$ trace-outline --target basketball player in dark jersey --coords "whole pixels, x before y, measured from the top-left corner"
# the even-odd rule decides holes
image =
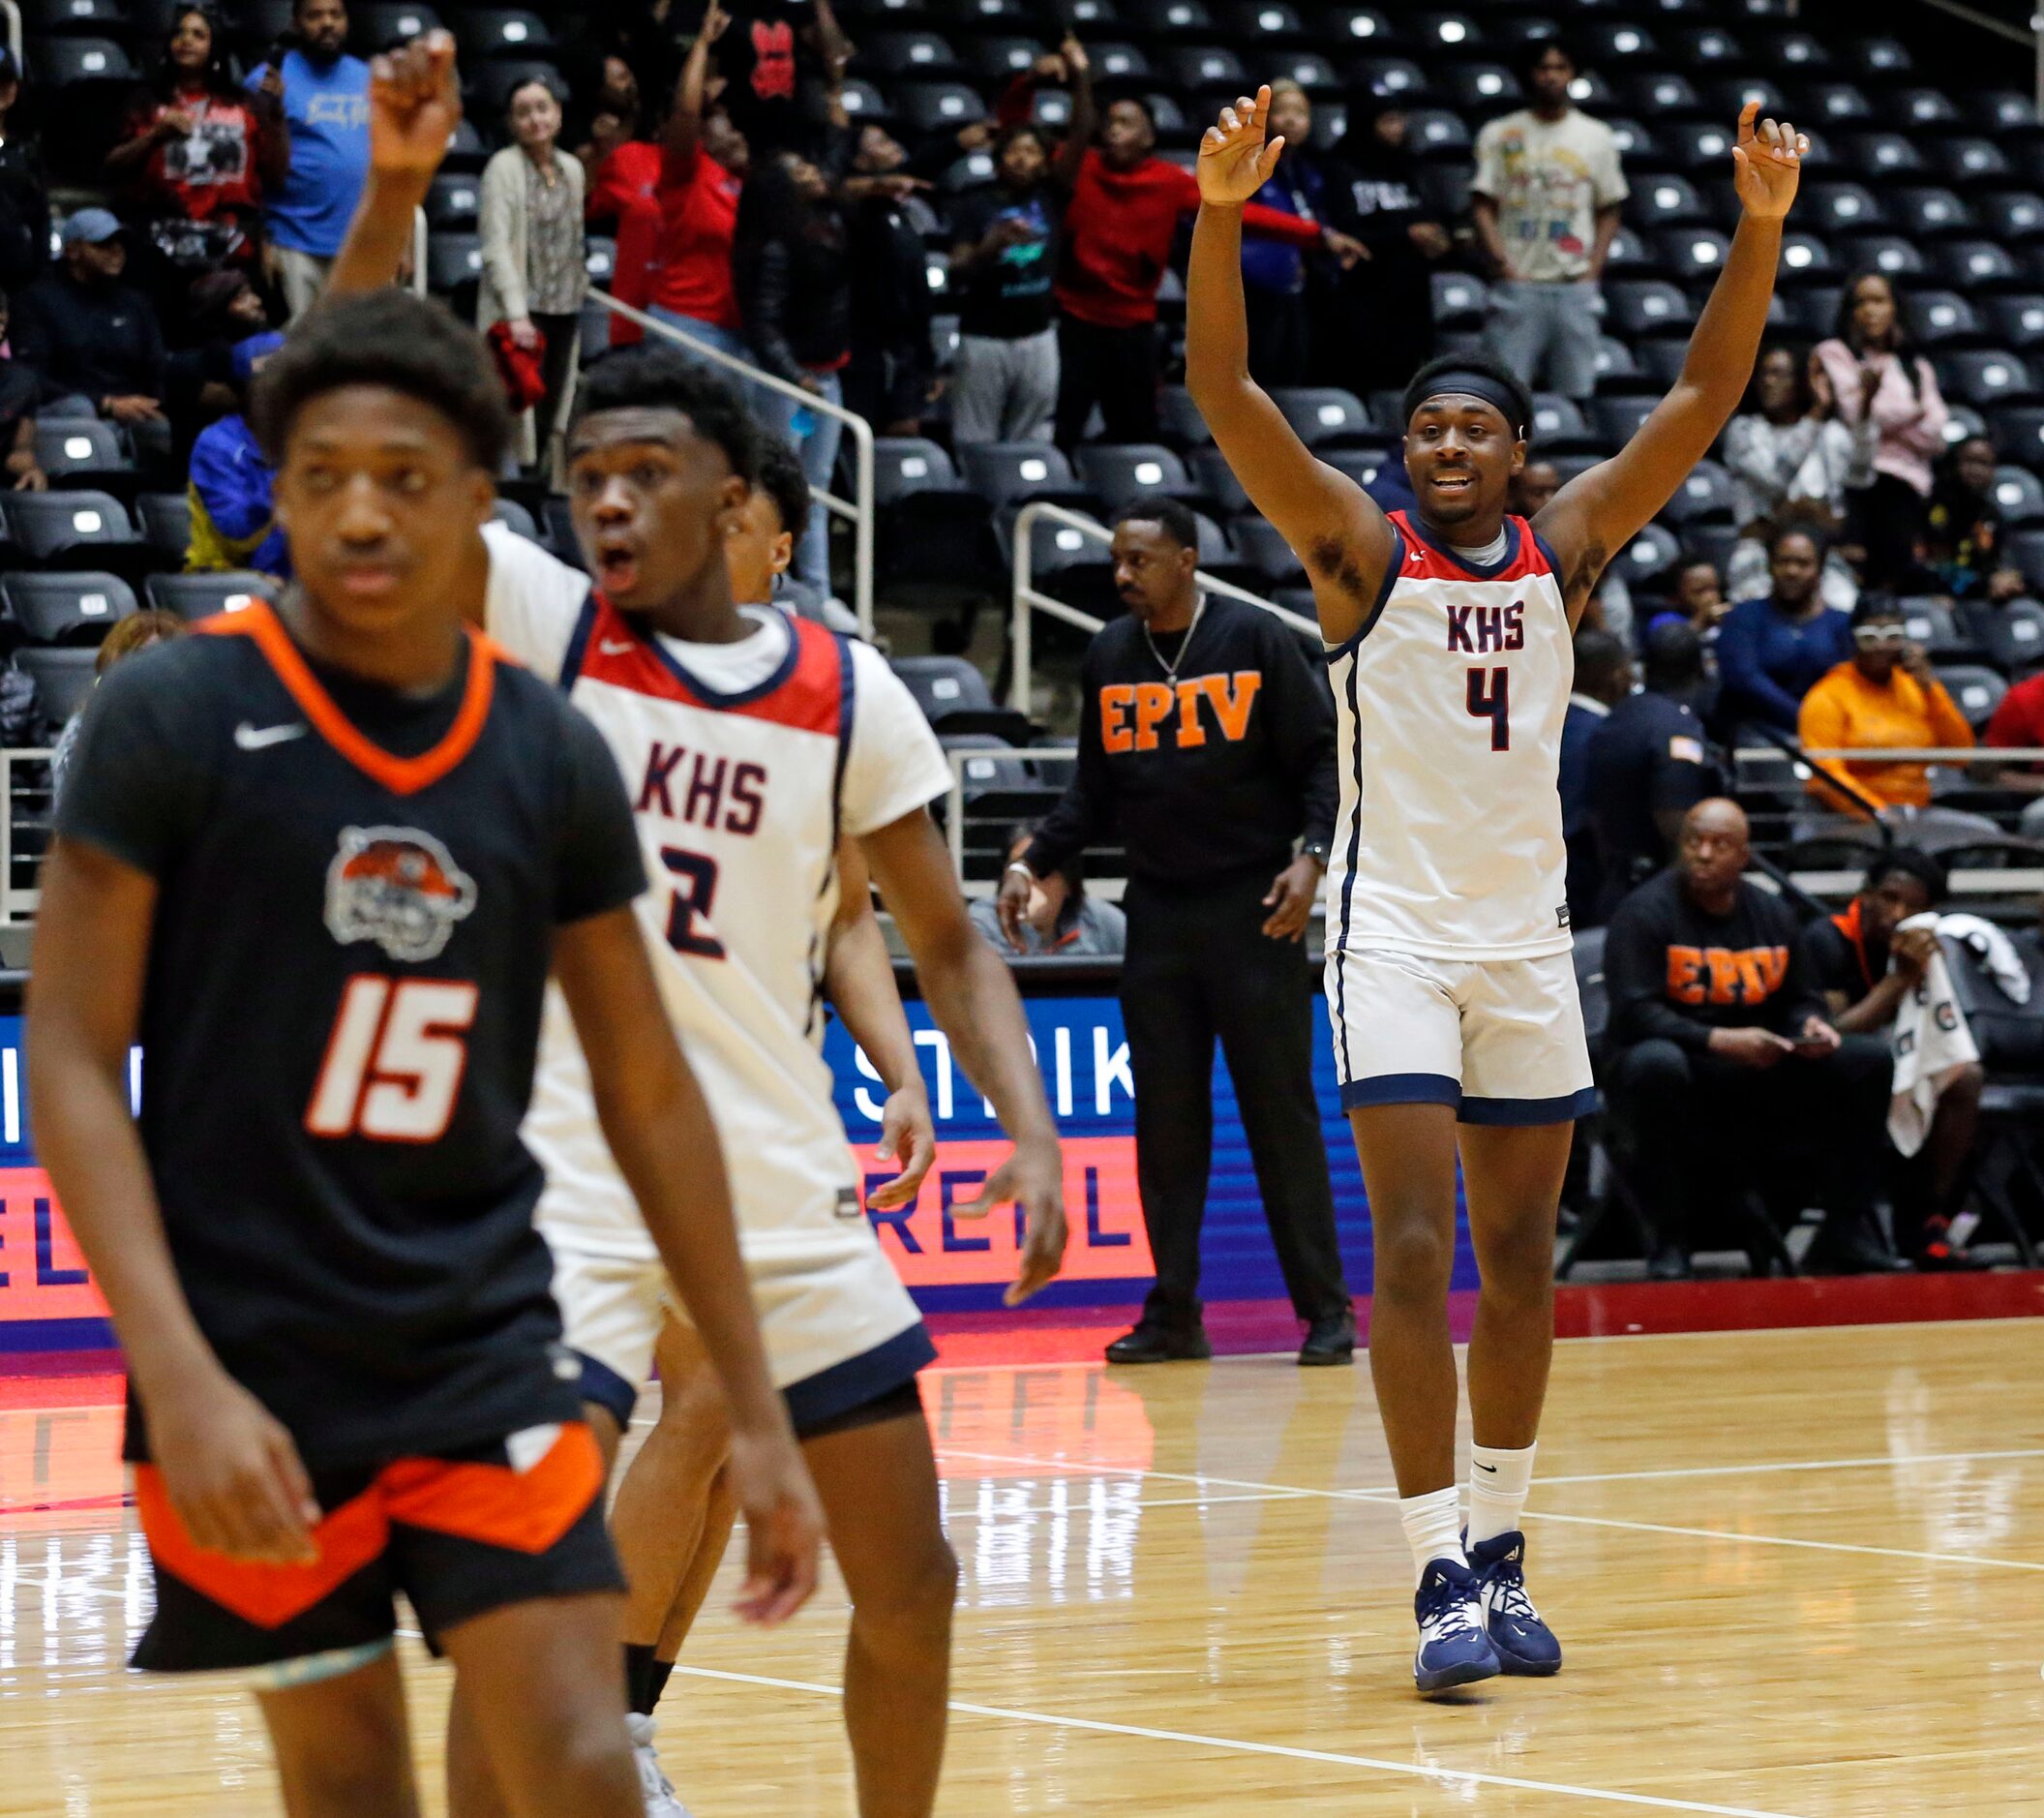
[[[509,433],[502,392],[477,340],[436,308],[392,290],[324,307],[267,367],[254,408],[301,586],[281,607],[226,616],[110,677],[89,711],[45,872],[31,990],[33,1115],[51,1176],[110,1307],[132,1370],[127,1445],[159,1598],[135,1663],[147,1669],[252,1668],[293,1815],[417,1812],[392,1634],[398,1590],[458,1672],[499,1785],[520,1818],[637,1818],[641,1794],[625,1736],[617,1569],[603,1528],[602,1470],[549,1288],[551,1262],[530,1220],[542,1178],[520,1141],[550,964],[581,1032],[604,1129],[719,1371],[738,1432],[731,1462],[752,1539],[747,1613],[777,1621],[812,1589],[821,1516],[765,1359],[736,1244],[715,1132],[657,1001],[632,902],[646,885],[627,797],[604,743],[556,690],[462,626],[457,580]],[[129,1118],[128,1054],[138,1038],[145,1057],[139,1123]]]

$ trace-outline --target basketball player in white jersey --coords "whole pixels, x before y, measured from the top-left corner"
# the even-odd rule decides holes
[[[1265,142],[1269,89],[1225,110],[1204,138],[1196,169],[1202,197],[1189,268],[1187,384],[1232,470],[1308,570],[1339,717],[1343,803],[1327,881],[1327,984],[1339,1078],[1370,1203],[1376,1264],[1368,1353],[1419,1583],[1416,1683],[1428,1692],[1503,1673],[1552,1674],[1562,1653],[1524,1591],[1522,1520],[1552,1345],[1552,1238],[1574,1119],[1595,1102],[1570,953],[1557,772],[1575,627],[1603,565],[1656,514],[1716,439],[1749,381],[1806,143],[1788,126],[1743,111],[1731,164],[1742,218],[1675,386],[1621,452],[1570,482],[1531,522],[1506,515],[1508,484],[1523,464],[1531,400],[1516,377],[1484,359],[1447,356],[1422,370],[1405,396],[1404,460],[1418,508],[1388,517],[1350,480],[1315,459],[1248,374],[1240,261],[1241,207],[1276,168],[1283,141]],[[1466,1551],[1454,1478],[1457,1380],[1446,1305],[1454,1249],[1458,1154],[1482,1286],[1467,1365],[1475,1441]]]

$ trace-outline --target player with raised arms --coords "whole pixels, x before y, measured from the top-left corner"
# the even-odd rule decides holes
[[[1368,1356],[1418,1579],[1416,1683],[1428,1692],[1503,1673],[1552,1674],[1562,1651],[1525,1591],[1521,1525],[1552,1348],[1552,1241],[1574,1120],[1595,1104],[1572,964],[1557,780],[1559,741],[1572,677],[1571,635],[1604,565],[1663,507],[1720,434],[1747,384],[1768,311],[1784,227],[1807,144],[1790,127],[1743,109],[1730,161],[1742,216],[1676,383],[1620,453],[1573,479],[1530,521],[1507,515],[1509,482],[1525,461],[1531,399],[1515,375],[1481,356],[1447,355],[1421,369],[1404,395],[1404,461],[1418,508],[1386,516],[1355,482],[1315,459],[1249,373],[1240,258],[1243,206],[1278,165],[1283,140],[1265,141],[1270,89],[1226,108],[1202,140],[1188,289],[1187,385],[1232,471],[1302,561],[1311,579],[1338,716],[1343,798],[1327,882],[1327,979],[1338,1076],[1368,1196],[1376,1260]],[[1482,1286],[1466,1364],[1475,1440],[1466,1536],[1454,1477],[1458,1382],[1446,1307],[1455,1245],[1458,1156]]]
[[[291,1813],[306,1818],[418,1812],[394,1641],[394,1593],[405,1592],[432,1647],[450,1657],[489,1772],[517,1818],[636,1818],[643,1808],[618,1670],[622,1583],[603,1525],[604,1473],[532,1218],[544,1180],[521,1137],[551,968],[557,1011],[579,1029],[594,1116],[720,1377],[736,1428],[731,1476],[751,1535],[750,1615],[777,1621],[811,1589],[823,1520],[762,1347],[710,1115],[665,1015],[634,902],[647,883],[629,801],[603,740],[554,687],[462,624],[462,574],[510,433],[501,385],[474,333],[408,293],[386,291],[317,309],[264,370],[253,405],[298,582],[276,610],[259,604],[121,667],[91,703],[45,872],[30,996],[32,1102],[40,1148],[123,1341],[131,1376],[126,1445],[158,1595],[135,1663],[150,1670],[251,1669]],[[130,1049],[144,1049],[139,1123],[129,1115]]]

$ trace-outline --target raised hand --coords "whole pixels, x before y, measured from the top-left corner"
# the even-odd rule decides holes
[[[1779,220],[1786,216],[1797,190],[1802,158],[1810,150],[1807,136],[1796,132],[1788,121],[1760,120],[1756,126],[1759,104],[1750,100],[1742,109],[1733,153],[1735,188],[1745,215],[1758,220]]]
[[[371,171],[376,178],[425,185],[439,167],[462,114],[453,38],[445,29],[436,29],[409,43],[372,60],[370,89]]]
[[[1253,101],[1244,97],[1222,110],[1217,124],[1206,132],[1201,142],[1195,172],[1203,203],[1224,206],[1240,205],[1253,197],[1276,168],[1284,143],[1282,137],[1264,142],[1271,99],[1269,85],[1262,85]]]
[[[710,0],[706,10],[701,29],[701,38],[708,44],[713,45],[724,35],[731,22],[730,15],[716,0]]]

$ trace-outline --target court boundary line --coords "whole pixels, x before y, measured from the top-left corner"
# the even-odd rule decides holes
[[[1708,1815],[1712,1818],[1794,1818],[1783,1812],[1535,1779],[1484,1771],[1443,1768],[1281,1743],[1265,1742],[950,1699],[947,1708],[961,1714],[1141,1740],[1166,1742],[1215,1750],[1339,1766],[1424,1780],[1451,1790],[1486,1786],[1653,1809]],[[842,1688],[808,1682],[676,1663],[675,1674],[781,1690],[801,1691],[839,1700]]]
[[[1977,1554],[1948,1554],[1724,1530],[1685,1527],[1526,1508],[1521,1519],[1743,1543],[1912,1560],[1928,1562],[2044,1573],[2044,1561],[2017,1560]],[[1267,1496],[1233,1499],[1239,1500],[1317,1499],[1381,1505],[1398,1501],[1396,1490],[1331,1490],[1155,1470],[1142,1467],[1091,1465],[939,1448],[940,1455],[960,1459],[1026,1465],[1041,1470],[1098,1475],[1143,1476],[1168,1481],[1217,1485],[1233,1490],[1265,1492]]]

